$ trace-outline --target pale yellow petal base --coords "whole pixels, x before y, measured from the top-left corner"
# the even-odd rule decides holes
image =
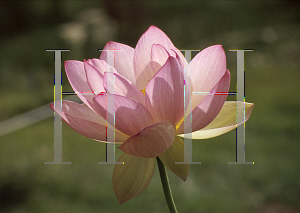
[[[142,192],[148,185],[152,178],[155,168],[155,158],[143,158],[137,157],[123,153],[118,160],[118,162],[124,162],[124,164],[116,164],[114,168],[113,175],[113,187],[118,200],[120,204],[125,202],[133,198]]]
[[[165,166],[170,170],[177,176],[185,182],[188,176],[190,165],[188,164],[175,164],[175,162],[183,162],[184,160],[184,155],[185,155],[189,156],[187,152],[184,153],[185,148],[184,150],[185,145],[183,141],[180,137],[176,136],[175,137],[174,141],[170,148],[160,155],[159,157]]]
[[[218,136],[226,133],[234,129],[238,126],[246,122],[250,117],[251,112],[254,106],[254,104],[245,102],[227,101],[226,101],[220,112],[217,116],[209,125],[202,129],[198,131],[196,131],[192,133],[178,135],[182,137],[193,139],[206,139]],[[242,114],[237,115],[237,112],[241,112]],[[243,115],[244,113],[244,108],[245,110],[245,119]]]

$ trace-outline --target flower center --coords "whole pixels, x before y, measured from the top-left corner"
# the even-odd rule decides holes
[[[141,90],[141,91],[145,96],[146,89],[142,89],[144,90]]]
[[[176,127],[176,131],[178,129],[181,124],[184,120],[184,116],[177,124]]]

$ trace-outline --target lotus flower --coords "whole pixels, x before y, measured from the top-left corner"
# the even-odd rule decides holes
[[[122,144],[118,147],[124,152],[117,161],[125,164],[116,164],[113,173],[113,188],[120,203],[127,201],[141,193],[148,185],[153,175],[155,167],[155,157],[159,156],[164,165],[177,176],[185,181],[188,175],[189,169],[189,164],[175,164],[175,162],[182,162],[184,158],[184,143],[181,137],[187,137],[195,139],[204,139],[214,137],[225,133],[244,123],[250,116],[253,104],[241,102],[226,102],[226,95],[211,95],[219,92],[228,93],[230,81],[230,74],[226,67],[226,59],[224,51],[221,45],[210,46],[197,54],[189,64],[181,53],[173,44],[163,31],[152,25],[140,38],[135,48],[116,42],[108,42],[104,49],[118,49],[122,50],[115,53],[114,68],[106,63],[107,52],[103,51],[99,59],[90,59],[86,61],[65,61],[65,70],[69,81],[75,92],[90,92],[96,95],[89,95],[77,94],[84,104],[80,104],[69,101],[62,101],[62,111],[57,111],[65,123],[80,134],[97,141],[106,142],[106,128],[115,128],[115,141],[107,141],[113,143]],[[108,69],[113,70],[115,78],[115,91],[114,102],[115,124],[106,123],[107,110],[106,97]],[[188,116],[192,112],[192,132],[184,132],[184,115]],[[246,117],[236,122],[236,107],[245,108]],[[184,101],[190,104],[191,111],[185,110]],[[194,95],[193,92],[207,92],[200,95]],[[54,110],[54,102],[50,105]]]

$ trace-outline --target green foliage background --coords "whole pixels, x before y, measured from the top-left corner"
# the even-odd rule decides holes
[[[255,165],[227,165],[235,159],[235,131],[231,132],[213,139],[193,141],[193,161],[202,161],[202,165],[192,165],[187,182],[182,182],[169,171],[169,177],[175,201],[179,212],[205,212],[209,213],[222,212],[268,212],[271,208],[275,212],[300,212],[300,192],[299,121],[300,102],[299,95],[300,17],[298,1],[125,1],[0,1],[0,86],[1,92],[0,123],[12,117],[53,101],[53,53],[44,49],[71,49],[71,52],[63,52],[62,60],[80,60],[99,57],[99,50],[111,39],[134,47],[139,37],[152,24],[162,29],[179,49],[202,49],[215,44],[223,44],[227,57],[227,66],[232,75],[230,91],[235,91],[236,71],[236,54],[228,49],[255,49],[245,54],[246,87],[246,101],[256,103],[250,119],[246,124],[246,161],[254,161]],[[62,212],[145,212],[168,212],[157,169],[149,186],[137,197],[119,206],[112,187],[112,177],[113,165],[97,165],[101,161],[105,161],[105,145],[81,136],[63,123],[63,160],[72,165],[45,165],[45,162],[53,161],[53,117],[0,137],[0,211],[9,213]],[[62,32],[70,26],[76,27],[69,36],[75,35],[75,40],[66,39]],[[63,92],[72,90],[63,71]],[[116,158],[122,154],[116,149]],[[234,100],[234,96],[227,99]]]

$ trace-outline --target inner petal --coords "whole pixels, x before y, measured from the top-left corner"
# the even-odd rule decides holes
[[[109,113],[107,100],[107,96],[103,95],[97,95],[93,100],[96,107],[97,113],[101,115],[105,120],[109,116],[113,116],[115,119],[115,124],[110,124],[115,126],[116,128],[122,132],[130,136],[136,134],[142,129],[154,123],[154,120],[150,113],[145,106],[138,102],[132,99],[122,96],[118,95],[114,95],[114,114],[107,114]]]

